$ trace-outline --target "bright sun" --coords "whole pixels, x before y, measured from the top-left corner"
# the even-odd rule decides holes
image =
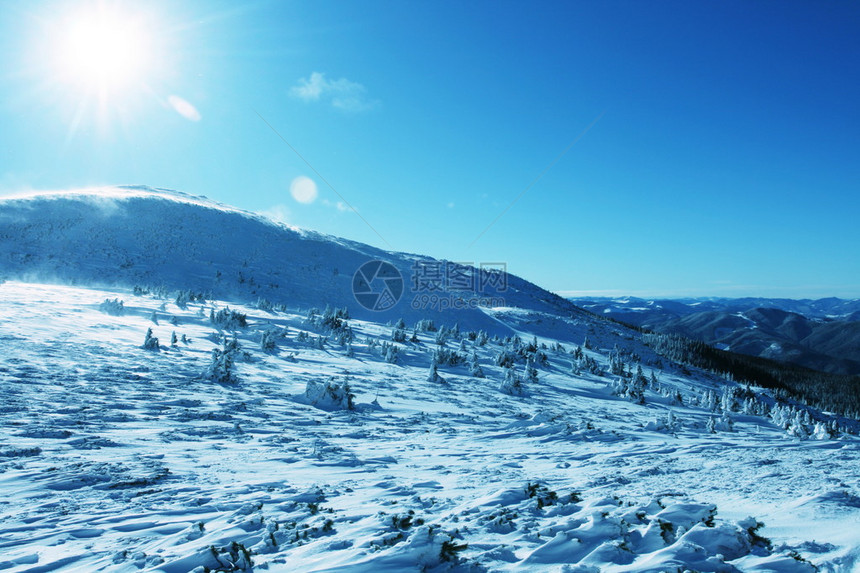
[[[91,13],[71,16],[63,27],[64,37],[60,43],[59,63],[63,76],[87,91],[97,91],[103,96],[142,82],[150,62],[150,39],[143,24],[131,16],[101,5]]]

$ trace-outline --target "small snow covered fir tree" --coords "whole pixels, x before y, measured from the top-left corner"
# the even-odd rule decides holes
[[[239,381],[235,372],[233,350],[226,345],[223,349],[214,348],[212,351],[210,364],[204,372],[203,377],[218,383],[233,383]]]
[[[116,297],[114,300],[106,299],[99,307],[100,311],[110,315],[117,316],[122,316],[124,313],[124,302]]]
[[[525,387],[522,382],[517,376],[513,368],[507,368],[506,370],[505,379],[499,389],[504,393],[516,396],[521,396],[525,394]]]
[[[261,350],[265,352],[272,352],[276,349],[276,345],[277,333],[273,330],[263,330],[261,334],[260,346]]]
[[[431,363],[430,369],[427,380],[429,382],[436,383],[440,383],[445,381],[442,378],[438,373],[438,367],[435,358]]]
[[[153,336],[152,328],[148,328],[143,345],[143,348],[147,350],[155,351],[159,350],[159,342],[158,338]]]
[[[538,383],[538,372],[533,363],[534,362],[528,361],[525,367],[525,377],[528,382],[534,383]]]
[[[392,364],[396,364],[398,362],[399,348],[394,344],[387,344],[386,348],[383,355],[385,362]]]
[[[478,378],[484,378],[485,376],[482,368],[480,365],[476,352],[475,353],[474,349],[470,357],[469,366],[470,376]]]

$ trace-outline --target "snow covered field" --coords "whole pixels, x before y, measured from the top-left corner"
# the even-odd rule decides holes
[[[812,420],[750,413],[741,403],[726,414],[712,411],[714,396],[725,396],[726,381],[662,361],[629,330],[587,318],[557,318],[509,308],[486,312],[520,334],[522,342],[467,335],[468,325],[447,335],[435,382],[429,375],[439,332],[405,328],[406,341],[392,342],[393,326],[351,319],[332,329],[321,314],[308,321],[307,312],[265,311],[225,301],[183,301],[132,292],[9,282],[0,284],[0,570],[5,571],[481,571],[807,571],[853,571],[860,565],[860,440],[846,433],[829,439]],[[621,390],[609,363],[620,356],[649,376],[641,404]],[[497,356],[519,348],[511,373],[523,381],[514,385]],[[247,315],[246,321],[224,312],[218,325],[209,318],[226,307]],[[148,328],[159,341],[142,347]],[[592,348],[573,354],[587,336]],[[527,349],[535,331],[538,348]],[[475,378],[475,361],[485,376]]]

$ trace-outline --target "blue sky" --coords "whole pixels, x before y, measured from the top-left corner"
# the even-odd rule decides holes
[[[860,33],[860,5],[850,2],[252,2],[240,7],[231,2],[67,2],[5,2],[0,24],[0,192],[132,183],[175,189],[276,216],[288,223],[388,248],[468,262],[507,262],[508,270],[559,293],[819,297],[860,297]],[[101,8],[134,25],[146,49],[132,76],[110,85],[100,101],[94,80],[63,59],[67,27]],[[290,185],[303,176],[316,183],[296,195]],[[273,132],[268,123],[311,164],[312,170]]]

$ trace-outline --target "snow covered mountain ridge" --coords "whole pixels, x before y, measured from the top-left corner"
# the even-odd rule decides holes
[[[775,299],[757,298],[723,299],[647,300],[626,298],[622,299],[571,299],[574,303],[594,313],[653,331],[675,333],[735,352],[788,362],[816,370],[846,375],[860,375],[860,301],[831,298],[812,300]]]
[[[451,289],[447,283],[420,293],[415,287],[417,261],[439,266],[440,261],[416,255],[387,252],[362,244],[309,231],[301,231],[276,223],[262,216],[173,191],[133,186],[29,194],[0,199],[0,272],[7,277],[110,286],[141,286],[200,291],[220,297],[255,301],[259,298],[296,307],[349,306],[355,315],[384,320],[434,318],[445,320],[454,317],[477,328],[496,329],[500,326],[476,304],[451,309],[465,291]],[[399,271],[404,291],[398,305],[380,312],[366,312],[353,297],[355,273],[365,262],[384,259]],[[506,272],[504,285],[482,285],[481,300],[534,311],[568,315],[580,312],[572,303]]]

